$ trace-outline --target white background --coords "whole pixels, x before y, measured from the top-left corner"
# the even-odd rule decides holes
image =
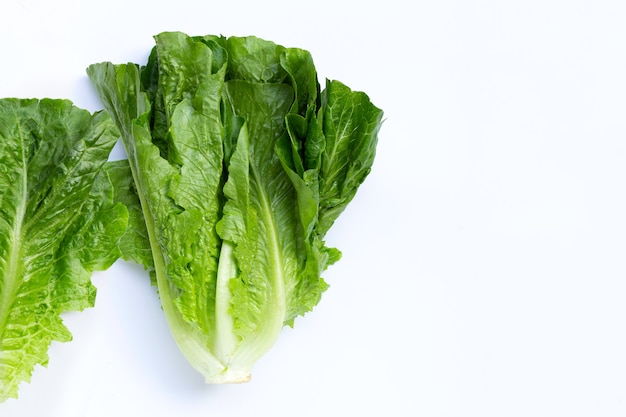
[[[49,368],[37,367],[31,383],[21,385],[20,398],[0,404],[0,415],[9,417],[142,416],[361,416],[487,417],[626,416],[626,20],[626,2],[605,0],[361,1],[138,1],[2,0],[0,7],[0,97],[63,97],[93,111],[101,107],[83,71],[91,62],[144,62],[156,33],[175,29],[191,34],[253,35],[311,51],[321,79],[334,78],[368,94],[386,113],[373,172],[328,237],[328,243],[343,250],[343,259],[324,274],[331,286],[315,311],[295,323],[254,369],[252,382],[243,385],[207,386],[181,356],[171,338],[153,288],[141,268],[121,262],[93,277],[99,290],[95,309],[63,315],[75,341],[51,346]]]

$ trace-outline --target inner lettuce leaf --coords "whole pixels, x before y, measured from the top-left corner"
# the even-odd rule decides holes
[[[361,92],[354,92],[338,81],[328,81],[321,92],[311,54],[301,49],[287,48],[256,37],[188,36],[177,31],[155,35],[156,44],[146,65],[97,63],[86,70],[104,105],[120,130],[145,224],[145,232],[153,257],[147,260],[145,249],[132,256],[153,272],[164,311],[174,338],[191,365],[203,374],[208,383],[246,382],[253,366],[275,342],[282,328],[317,305],[328,286],[320,274],[340,257],[339,250],[325,246],[324,237],[371,170],[383,113]]]
[[[106,161],[120,134],[106,112],[91,113],[76,107],[66,100],[8,99],[0,99],[0,261],[0,402],[17,397],[19,383],[30,380],[35,365],[47,365],[49,344],[53,341],[68,342],[72,337],[59,315],[64,312],[81,310],[94,305],[96,290],[90,280],[93,271],[106,269],[121,255],[118,244],[127,227],[128,213],[122,194],[132,199],[130,189],[125,190],[112,182],[108,169],[118,170],[120,178],[129,175],[127,161],[112,163]]]

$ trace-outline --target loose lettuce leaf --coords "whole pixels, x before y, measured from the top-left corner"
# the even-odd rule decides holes
[[[0,103],[0,236],[0,402],[17,395],[19,382],[29,381],[35,364],[46,365],[48,361],[47,349],[52,341],[67,342],[72,336],[59,317],[62,312],[93,307],[96,291],[90,280],[92,271],[107,269],[119,256],[118,241],[126,228],[128,213],[125,205],[115,200],[116,188],[104,167],[109,154],[119,135],[109,116],[102,111],[93,115],[64,100],[2,99]]]
[[[284,325],[293,325],[295,317],[312,310],[328,286],[321,277],[323,271],[341,256],[338,250],[326,247],[323,237],[371,170],[382,112],[373,106],[365,94],[354,92],[339,82],[329,81],[322,93],[310,53],[304,50],[284,47],[255,37],[188,36],[178,32],[159,34],[147,65],[101,63],[92,65],[86,70],[106,108],[122,133],[147,231],[159,294],[172,334],[189,362],[211,383],[248,381],[253,364],[272,346]]]

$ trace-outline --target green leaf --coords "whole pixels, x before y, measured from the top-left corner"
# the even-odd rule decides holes
[[[320,209],[318,233],[323,236],[352,199],[371,170],[374,160],[378,134],[382,121],[383,112],[372,104],[365,93],[353,91],[339,81],[327,81],[326,88],[322,93],[322,106],[319,112],[326,141],[322,155],[320,171]]]
[[[187,84],[185,96],[176,106],[166,102],[160,105],[169,112],[165,133],[169,151],[162,152],[158,142],[161,138],[151,137],[151,108],[150,97],[156,100],[176,96],[160,89],[160,94],[149,94],[141,91],[140,75],[137,66],[131,64],[115,66],[109,63],[90,65],[88,73],[105,105],[120,129],[140,202],[153,255],[156,280],[163,308],[176,341],[189,360],[206,376],[224,369],[207,348],[212,334],[206,330],[214,325],[214,292],[220,243],[215,232],[217,201],[220,197],[221,189],[218,185],[222,180],[220,172],[204,169],[216,157],[220,162],[211,166],[221,168],[221,138],[217,147],[210,144],[217,139],[211,135],[220,135],[220,129],[208,124],[215,119],[218,109],[212,108],[209,98],[201,96],[196,100],[192,89],[197,88],[203,95],[219,84],[219,79],[209,78],[195,86]],[[157,36],[157,51],[167,51],[169,40],[175,50],[181,45],[179,35],[174,33]],[[177,53],[203,54],[209,47],[201,41],[194,41],[205,48],[199,50],[193,46]],[[168,81],[169,75],[163,74],[164,80],[157,80],[157,86],[176,87]],[[176,56],[159,56],[154,59],[160,68],[160,60],[174,60]],[[202,187],[192,194],[188,187]],[[191,69],[182,62],[182,68]],[[219,106],[219,100],[212,101]]]
[[[126,206],[128,211],[128,225],[118,244],[121,252],[121,257],[127,261],[131,261],[144,266],[148,271],[154,271],[154,264],[146,225],[128,161],[126,160],[119,160],[106,163],[104,170],[111,180],[115,194],[115,200],[120,202]]]
[[[297,274],[297,246],[298,220],[293,205],[294,191],[274,151],[275,144],[284,131],[283,121],[293,102],[293,89],[287,84],[260,84],[239,80],[230,80],[226,86],[226,103],[233,108],[234,113],[247,121],[229,169],[228,184],[234,188],[244,181],[249,194],[243,199],[245,203],[238,211],[243,217],[244,230],[237,235],[222,233],[222,239],[232,238],[234,261],[237,266],[237,275],[231,277],[228,286],[231,293],[230,308],[234,323],[233,333],[241,339],[233,360],[238,362],[237,355],[247,356],[249,350],[265,352],[274,342],[284,324],[287,307],[287,294]],[[230,206],[240,204],[235,195],[229,193],[224,215],[227,222],[232,214]],[[246,160],[246,167],[233,164]],[[247,153],[239,158],[237,153]]]
[[[93,306],[96,291],[90,281],[92,271],[106,269],[119,257],[118,241],[126,228],[128,213],[124,205],[116,201],[111,179],[102,169],[118,136],[117,131],[106,113],[91,114],[75,107],[68,101],[46,99],[42,100],[2,99],[0,103],[0,222],[0,401],[16,396],[20,381],[29,381],[35,364],[46,365],[48,361],[47,349],[52,341],[71,341],[71,334],[61,321],[60,314],[66,311],[83,309]]]

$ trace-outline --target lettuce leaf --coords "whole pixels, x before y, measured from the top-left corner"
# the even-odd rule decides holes
[[[306,50],[285,47],[254,37],[189,36],[175,31],[159,34],[147,65],[100,63],[91,65],[87,71],[105,107],[121,131],[140,204],[153,259],[143,263],[154,272],[162,305],[174,338],[190,363],[211,383],[240,382],[249,380],[253,364],[272,347],[283,327],[316,306],[328,286],[320,274],[340,257],[340,252],[325,245],[324,236],[354,195],[372,167],[382,113],[364,93],[354,92],[338,81],[327,81],[325,90],[321,92],[312,58]]]
[[[19,383],[29,380],[36,364],[46,365],[48,361],[47,349],[52,341],[66,342],[73,338],[60,317],[60,313],[93,307],[96,291],[90,280],[92,271],[107,269],[120,255],[118,241],[126,229],[128,213],[125,205],[115,200],[116,189],[106,169],[108,156],[119,135],[108,114],[101,112],[93,114],[73,106],[68,100],[0,99],[0,106],[0,266],[0,402],[17,395]]]

